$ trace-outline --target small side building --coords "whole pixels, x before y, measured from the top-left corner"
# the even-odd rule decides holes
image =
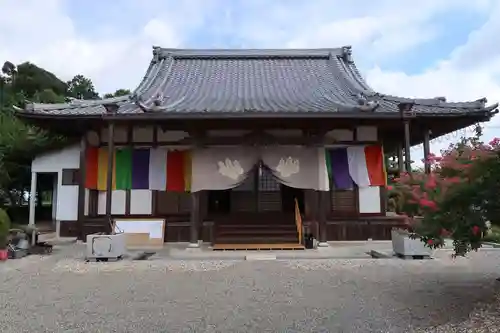
[[[424,143],[424,154],[429,154],[429,140],[491,118],[497,111],[497,104],[488,106],[485,100],[448,103],[444,98],[416,99],[386,95],[372,90],[361,76],[354,63],[350,48],[283,50],[211,50],[167,49],[154,47],[152,59],[143,79],[131,95],[94,101],[74,101],[68,104],[30,104],[16,114],[24,120],[79,140],[81,144],[34,159],[32,172],[54,172],[58,173],[56,219],[60,222],[60,235],[85,238],[87,234],[108,230],[110,221],[116,218],[163,218],[166,222],[164,240],[171,242],[190,242],[193,247],[200,242],[285,242],[295,226],[294,212],[298,206],[304,222],[320,241],[343,240],[390,239],[390,229],[402,223],[401,218],[387,215],[385,180],[380,179],[384,156],[398,156],[400,170],[410,170],[410,146]],[[370,171],[368,153],[378,166]]]

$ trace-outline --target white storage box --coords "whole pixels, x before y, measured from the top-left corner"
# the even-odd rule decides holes
[[[87,244],[86,259],[116,259],[121,257],[126,254],[126,236],[123,232],[119,234],[109,235],[98,235],[100,234],[87,235],[87,239],[86,246]]]

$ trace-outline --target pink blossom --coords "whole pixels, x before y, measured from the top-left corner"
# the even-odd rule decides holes
[[[472,230],[473,235],[478,235],[478,234],[480,231],[480,227],[478,226],[474,226],[473,225]]]
[[[421,199],[419,202],[420,206],[430,208],[432,210],[437,210],[437,206],[435,202],[427,199]]]
[[[500,146],[500,138],[496,138],[492,139],[489,143],[489,145],[493,147],[496,147]]]

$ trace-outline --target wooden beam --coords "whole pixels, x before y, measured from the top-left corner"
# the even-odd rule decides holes
[[[327,221],[326,214],[327,202],[330,192],[328,191],[317,191],[318,199],[318,204],[317,217],[319,229],[319,241],[321,245],[326,245],[327,239]]]
[[[402,144],[398,144],[397,153],[397,158],[399,173],[403,173],[404,171],[404,161],[403,146]]]
[[[430,132],[428,129],[424,130],[424,140],[423,144],[424,158],[424,167],[426,175],[431,173],[431,165],[429,160],[430,152]]]
[[[108,154],[107,167],[108,167],[107,171],[106,194],[106,202],[105,209],[106,219],[110,226],[114,225],[113,224],[111,213],[112,203],[112,183],[113,177],[114,149],[115,151],[114,144],[114,122],[109,120],[108,127]],[[114,232],[110,229],[110,233]]]
[[[200,219],[200,207],[201,209],[200,200],[200,192],[191,192],[191,204],[190,227],[190,243],[189,247],[194,248],[199,247],[199,232],[198,234]]]
[[[199,233],[201,222],[201,204],[200,200],[201,196],[201,191],[191,192],[191,201],[190,224],[190,241],[189,248],[199,248],[199,241],[201,237]],[[201,141],[195,141],[194,149],[200,148],[201,144]],[[197,138],[200,139],[199,133]]]
[[[129,189],[125,190],[125,215],[128,216],[130,215],[131,203],[131,191],[132,190]],[[132,148],[133,144],[133,126],[129,125],[128,127],[127,125],[127,144],[128,148]]]
[[[198,145],[199,147],[218,146],[231,146],[268,145],[272,144],[279,145],[305,146],[312,145],[365,145],[374,144],[374,141],[329,141],[325,139],[321,141],[314,139],[299,137],[275,137],[271,140],[269,136],[265,138],[256,139],[240,136],[241,137],[233,136],[209,137],[199,141],[194,138],[188,138],[177,141],[163,142],[158,142],[156,146],[169,146],[173,147],[182,146],[191,146]],[[153,145],[153,142],[134,142],[134,145],[141,146]],[[114,147],[126,146],[126,143],[114,143]],[[102,143],[101,146],[106,146],[108,143]]]
[[[410,137],[410,121],[408,120],[404,120],[404,141],[405,149],[404,147],[405,153],[405,164],[406,172],[411,172],[411,155],[410,148],[411,150]]]

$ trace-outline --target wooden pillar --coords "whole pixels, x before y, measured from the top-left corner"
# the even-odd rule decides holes
[[[410,150],[411,146],[410,125],[410,119],[413,115],[412,113],[413,103],[409,102],[401,103],[398,106],[403,123],[404,133],[404,144],[405,160],[405,164],[406,172],[411,172],[411,155]]]
[[[327,238],[327,234],[326,211],[326,200],[328,199],[329,191],[317,191],[318,201],[317,219],[319,228],[319,242],[318,247],[328,247]]]
[[[86,159],[87,143],[88,145],[87,139],[86,132],[82,137],[80,143],[80,163],[78,185],[77,222],[78,235],[78,239],[84,241],[86,236],[84,231],[85,209],[85,181],[87,172],[86,167]]]
[[[107,175],[106,190],[106,202],[105,209],[106,219],[108,223],[110,230],[111,235],[114,231],[113,229],[112,210],[112,192],[113,178],[114,156],[115,149],[114,144],[114,122],[112,117],[108,121],[108,137],[107,141],[108,145]],[[115,114],[118,109],[118,104],[107,104],[104,105],[107,114],[111,116]]]
[[[398,167],[399,173],[403,173],[405,171],[404,162],[403,145],[401,144],[399,144],[397,150],[397,157]]]
[[[131,200],[131,189],[126,189],[125,192],[125,216],[130,216]],[[133,127],[134,126],[131,125],[127,126],[127,147],[132,150],[133,148]],[[154,196],[154,190],[153,192],[153,198]],[[153,209],[153,214],[155,213]]]
[[[405,160],[405,166],[406,172],[411,172],[411,155],[410,150],[411,146],[410,139],[410,124],[409,120],[405,120],[404,123],[404,130]]]
[[[200,221],[200,215],[201,217],[200,210],[201,206],[200,203],[200,192],[191,192],[191,203],[190,226],[190,241],[189,248],[199,248],[199,234],[198,230]]]
[[[424,167],[426,175],[431,173],[431,165],[429,160],[430,150],[430,131],[426,129],[424,132],[423,150],[424,152]]]
[[[105,207],[106,219],[111,229],[113,224],[111,213],[112,203],[112,187],[114,160],[114,123],[111,121],[109,121],[108,126],[108,157],[107,164],[108,170],[107,168],[106,189],[106,203]],[[113,230],[110,230],[110,233],[113,233]]]
[[[201,223],[201,191],[191,192],[191,201],[190,224],[190,243],[188,248],[199,248],[201,235],[199,231]],[[198,149],[202,147],[203,143],[204,133],[195,130],[191,132],[195,140],[195,144],[193,145],[193,149]]]

